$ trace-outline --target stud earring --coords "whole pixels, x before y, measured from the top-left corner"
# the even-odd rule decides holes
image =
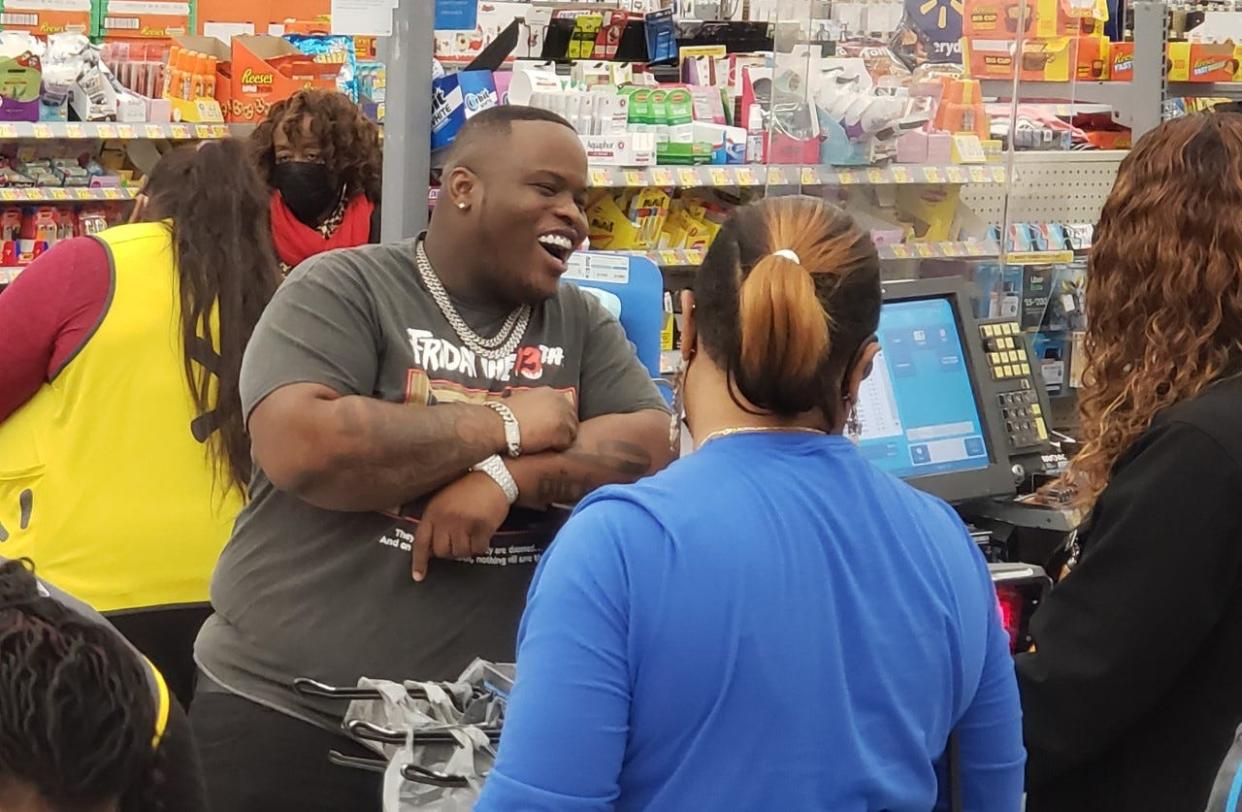
[[[460,210],[464,210],[466,209],[468,205],[465,201],[462,201],[457,203],[457,208]]]

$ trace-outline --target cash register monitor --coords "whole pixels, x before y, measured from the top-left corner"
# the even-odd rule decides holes
[[[861,387],[857,407],[862,430],[860,449],[874,464],[922,489],[954,503],[1015,492],[996,400],[987,389],[990,379],[981,339],[973,324],[965,280],[954,278],[885,283],[878,334],[881,350]]]

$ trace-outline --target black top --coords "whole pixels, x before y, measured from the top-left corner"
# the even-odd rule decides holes
[[[1168,408],[1118,461],[1081,537],[1082,553],[1074,571],[1056,587],[1031,621],[1037,652],[1017,657],[1028,759],[1028,812],[1088,810],[1146,810],[1203,812],[1217,770],[1242,717],[1242,417],[1242,377],[1217,382],[1195,398]]]

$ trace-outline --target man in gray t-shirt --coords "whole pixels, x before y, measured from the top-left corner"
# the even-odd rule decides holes
[[[367,809],[355,773],[326,765],[327,745],[300,756],[291,741],[317,741],[339,726],[344,704],[298,696],[289,687],[297,676],[348,686],[363,676],[396,680],[454,678],[476,656],[510,661],[525,594],[541,549],[550,536],[548,508],[606,483],[633,481],[668,462],[668,413],[645,368],[638,362],[617,321],[591,296],[559,283],[569,252],[585,239],[586,157],[574,132],[563,120],[529,108],[503,107],[473,117],[453,150],[428,235],[413,241],[328,252],[299,265],[273,299],[247,347],[240,386],[256,464],[250,496],[213,576],[211,599],[216,613],[202,629],[194,653],[203,673],[193,717],[213,808],[238,812],[254,809]]]

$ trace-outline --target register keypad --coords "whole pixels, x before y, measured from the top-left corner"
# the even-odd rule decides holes
[[[1032,365],[1020,326],[1017,322],[998,322],[979,325],[991,375],[1000,391],[997,396],[1011,451],[1017,451],[1045,443],[1048,438],[1046,419],[1032,382]]]

